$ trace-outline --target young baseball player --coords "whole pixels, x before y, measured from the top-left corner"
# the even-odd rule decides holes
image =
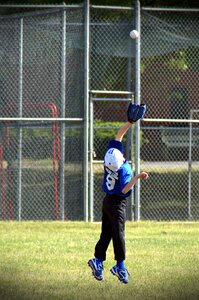
[[[142,179],[147,179],[149,175],[145,172],[142,172],[134,177],[132,177],[132,172],[130,164],[125,159],[123,155],[123,147],[122,140],[124,135],[132,125],[135,122],[141,118],[143,118],[146,110],[146,105],[142,104],[140,105],[130,104],[127,112],[128,120],[119,130],[114,140],[109,142],[107,151],[104,158],[104,169],[103,190],[106,194],[103,201],[102,212],[102,225],[100,238],[95,247],[94,258],[90,259],[88,262],[89,267],[91,267],[93,276],[98,280],[103,280],[103,263],[106,259],[106,252],[112,238],[116,265],[111,268],[110,272],[117,277],[123,283],[127,284],[129,280],[129,274],[124,264],[125,258],[125,230],[126,208],[126,199],[131,193],[133,187],[137,180]]]

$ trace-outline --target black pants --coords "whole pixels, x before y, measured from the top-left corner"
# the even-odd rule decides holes
[[[112,238],[114,251],[115,260],[125,260],[125,232],[126,210],[126,199],[119,197],[116,195],[106,195],[103,201],[102,214],[102,226],[100,238],[95,247],[95,257],[100,258],[103,260],[106,260],[106,251]]]

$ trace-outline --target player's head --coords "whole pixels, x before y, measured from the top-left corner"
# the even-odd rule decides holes
[[[113,171],[117,171],[121,166],[124,162],[123,150],[123,146],[121,142],[120,141],[112,140],[109,143],[107,152],[106,153],[104,159],[104,165],[109,168],[109,169]]]
[[[115,140],[110,140],[108,144],[108,149],[112,148],[116,148],[117,149],[123,154],[124,154],[124,151],[122,142]]]

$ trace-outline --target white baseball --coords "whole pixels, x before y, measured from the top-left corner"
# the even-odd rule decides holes
[[[139,34],[137,30],[132,30],[130,33],[130,37],[133,39],[137,39],[139,36]]]

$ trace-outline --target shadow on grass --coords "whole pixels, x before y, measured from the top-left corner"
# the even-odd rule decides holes
[[[168,282],[164,285],[162,281],[155,287],[151,286],[137,285],[136,282],[131,282],[127,285],[124,285],[117,280],[108,282],[108,280],[102,282],[98,282],[93,278],[87,281],[87,283],[81,279],[82,283],[80,283],[77,289],[76,282],[77,278],[73,281],[61,283],[62,284],[57,288],[57,282],[42,282],[42,284],[37,280],[30,281],[25,279],[21,280],[16,272],[16,274],[12,274],[11,279],[6,278],[0,273],[0,299],[3,300],[42,300],[49,299],[47,300],[56,299],[74,300],[78,299],[81,300],[104,299],[113,299],[117,300],[122,298],[126,300],[134,299],[137,300],[159,299],[170,300],[199,300],[199,290],[198,283],[195,275],[194,277],[190,274],[190,278],[183,278],[183,276],[169,285]],[[65,288],[61,289],[61,285]],[[108,284],[108,288],[106,288]]]

